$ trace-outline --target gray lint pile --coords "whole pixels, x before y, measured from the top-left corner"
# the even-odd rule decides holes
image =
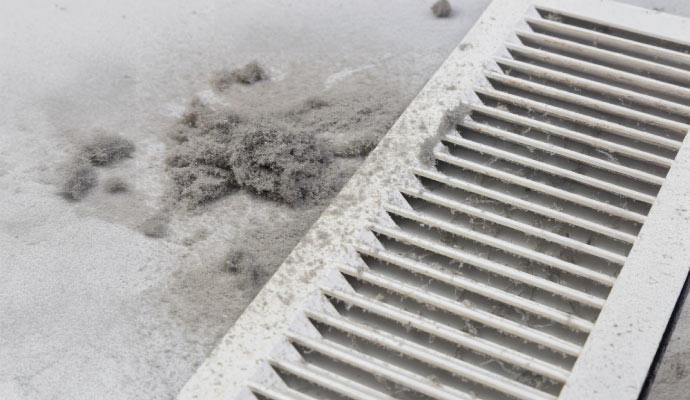
[[[172,184],[170,196],[177,206],[194,209],[239,190],[246,190],[259,196],[295,207],[318,207],[324,205],[342,186],[354,171],[344,167],[339,160],[364,157],[372,150],[397,117],[399,111],[377,102],[372,97],[344,96],[307,97],[277,110],[260,110],[248,113],[242,113],[226,108],[215,109],[199,99],[194,99],[184,114],[170,132],[172,142],[166,163]],[[266,79],[268,74],[254,61],[238,70],[222,72],[213,79],[214,88],[224,91],[230,90],[233,84],[249,85]]]
[[[246,230],[242,239],[228,244],[226,255],[206,272],[210,274],[223,274],[232,278],[227,286],[212,289],[242,292],[242,301],[248,303],[277,268],[331,199],[344,185],[363,159],[376,145],[406,106],[361,90],[340,90],[334,93],[326,91],[316,96],[309,94],[278,106],[268,100],[263,107],[226,107],[221,100],[210,103],[198,98],[191,99],[186,110],[168,132],[168,150],[165,162],[169,180],[166,210],[143,223],[141,231],[149,237],[163,237],[168,233],[165,215],[198,215],[220,206],[219,201],[229,196],[247,194],[287,209],[293,217],[292,223]],[[216,95],[221,99],[238,88],[245,90],[251,85],[272,85],[268,74],[256,61],[235,70],[223,70],[212,77],[211,84]],[[188,238],[188,245],[207,238],[203,235]],[[209,279],[200,277],[199,284]],[[234,304],[240,310],[244,304]]]

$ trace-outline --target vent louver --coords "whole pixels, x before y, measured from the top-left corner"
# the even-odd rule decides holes
[[[229,395],[262,399],[550,399],[574,397],[563,390],[572,378],[575,366],[598,325],[598,319],[637,240],[690,127],[690,46],[557,9],[538,6],[531,7],[504,44],[485,51],[482,76],[463,95],[465,114],[440,124],[443,132],[433,152],[434,166],[410,165],[386,195],[378,196],[376,218],[337,231],[350,238],[331,247],[347,255],[327,262],[308,299],[295,310],[290,310],[291,298],[280,295],[294,269],[276,277],[269,289],[291,314],[280,332],[270,322],[262,325],[271,348],[260,350],[265,355],[237,370],[257,369]],[[234,370],[211,357],[206,370],[218,382]],[[314,249],[293,256],[287,267],[323,257]],[[180,398],[192,398],[203,391],[193,379]],[[372,157],[384,162],[384,154],[396,152],[384,142]],[[234,350],[258,354],[250,348],[254,338],[246,337]],[[312,236],[328,242],[336,240],[316,225]],[[263,304],[253,304],[248,313],[261,313]],[[521,6],[499,1],[509,12]],[[486,14],[500,15],[495,3]],[[451,76],[435,81],[452,82]]]

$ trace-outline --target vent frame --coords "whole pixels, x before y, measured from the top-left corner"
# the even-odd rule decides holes
[[[397,191],[401,188],[423,190],[422,186],[410,171],[422,167],[416,153],[426,140],[445,130],[445,113],[466,103],[481,104],[474,92],[475,87],[491,88],[477,70],[501,71],[493,60],[505,52],[504,45],[517,29],[524,29],[524,16],[538,16],[536,9],[527,0],[495,0],[457,48],[398,120],[385,138],[235,324],[216,349],[183,389],[178,398],[185,400],[197,398],[255,398],[246,387],[247,382],[266,388],[280,387],[281,381],[263,360],[283,357],[287,360],[295,360],[294,351],[282,335],[289,331],[311,338],[319,337],[317,331],[303,320],[304,310],[325,310],[332,306],[320,293],[322,286],[331,291],[353,292],[335,265],[355,271],[363,267],[354,246],[361,244],[380,249],[380,245],[367,228],[373,224],[395,229],[396,225],[383,210],[386,203],[402,208],[410,208]],[[581,351],[560,394],[558,399],[609,398],[632,399],[637,397],[688,271],[684,261],[690,258],[690,238],[683,235],[690,213],[685,205],[690,198],[690,165],[690,151],[684,141],[670,170],[600,314]],[[594,1],[563,2],[545,0],[536,7],[579,15],[617,15],[621,27],[627,26],[624,21],[634,21],[634,26],[647,27],[660,21],[659,36],[672,39],[690,33],[683,19],[619,4]],[[286,391],[286,398],[301,398],[297,394]],[[649,265],[657,265],[662,271],[652,269]]]

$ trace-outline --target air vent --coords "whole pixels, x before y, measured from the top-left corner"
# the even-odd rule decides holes
[[[690,45],[670,38],[690,33],[683,20],[617,4],[585,1],[531,6],[528,1],[496,0],[293,253],[182,392],[179,398],[306,399],[599,399],[636,399],[687,272],[688,240],[685,234],[690,196],[689,157],[683,143],[690,126]],[[436,132],[440,135],[426,164],[418,157]]]

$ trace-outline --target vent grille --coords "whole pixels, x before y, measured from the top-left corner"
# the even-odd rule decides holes
[[[487,65],[463,116],[452,120],[433,151],[434,167],[411,167],[415,180],[398,188],[393,199],[383,205],[383,214],[354,246],[357,262],[338,265],[288,331],[265,364],[272,378],[251,381],[247,391],[260,399],[556,399],[566,383],[648,215],[690,126],[690,46],[538,6],[525,17],[500,53]]]
[[[276,372],[298,376],[304,385],[280,396],[265,389],[254,389],[256,394],[272,399],[295,398],[294,390],[323,399],[327,389],[334,398],[429,398],[440,399],[487,398],[549,399],[556,398],[597,317],[688,129],[687,84],[690,79],[689,71],[658,61],[671,50],[625,39],[627,32],[607,33],[609,27],[573,20],[557,13],[538,9],[543,18],[525,18],[532,31],[517,30],[517,43],[506,46],[510,57],[498,57],[495,61],[500,70],[485,72],[489,85],[475,90],[482,103],[470,105],[470,115],[456,122],[435,153],[436,168],[414,170],[424,189],[400,188],[409,206],[384,205],[395,227],[371,226],[379,245],[357,247],[363,262],[359,270],[344,266],[339,269],[353,290],[345,291],[322,290],[334,308],[305,312],[320,337],[288,334],[287,341],[302,353],[319,353],[319,358],[291,364],[270,360]],[[376,378],[370,386],[341,373],[341,363]]]

